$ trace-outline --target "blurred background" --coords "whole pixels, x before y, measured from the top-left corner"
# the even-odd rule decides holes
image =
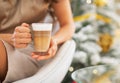
[[[73,61],[66,76],[63,81],[63,83],[77,83],[71,79],[71,73],[78,69],[88,67],[97,65],[112,64],[119,64],[120,62],[120,23],[120,0],[70,0],[75,24],[76,28],[75,35],[74,33],[73,39],[76,43],[76,51],[74,55]]]

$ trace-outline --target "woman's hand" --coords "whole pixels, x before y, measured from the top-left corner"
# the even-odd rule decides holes
[[[37,60],[44,60],[54,57],[55,53],[56,55],[57,49],[57,44],[55,40],[51,39],[50,46],[47,52],[43,55],[41,54],[43,53],[37,53],[33,52],[32,54],[32,58],[36,59]]]
[[[31,41],[31,36],[30,32],[29,25],[25,23],[22,23],[22,25],[15,28],[15,30],[12,36],[13,46],[17,48],[23,48],[27,47],[27,46]]]

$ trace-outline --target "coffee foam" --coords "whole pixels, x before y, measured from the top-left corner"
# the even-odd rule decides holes
[[[52,23],[32,23],[32,27],[34,31],[51,31],[52,29]]]

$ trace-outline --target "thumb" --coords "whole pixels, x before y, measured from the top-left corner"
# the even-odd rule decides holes
[[[54,43],[53,38],[51,38],[50,43],[50,48]]]
[[[29,24],[25,23],[22,23],[21,26],[25,27],[29,27]]]

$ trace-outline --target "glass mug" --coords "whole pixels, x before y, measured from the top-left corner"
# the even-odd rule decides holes
[[[32,31],[33,35],[34,47],[34,48],[36,52],[38,52],[43,53],[47,51],[50,45],[51,36],[52,28],[52,24],[50,23],[32,23],[32,29],[33,33]]]

